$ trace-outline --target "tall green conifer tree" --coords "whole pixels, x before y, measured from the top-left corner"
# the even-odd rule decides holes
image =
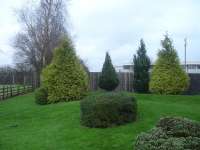
[[[67,38],[62,43],[57,49],[56,47],[53,57],[52,63],[43,70],[42,78],[42,82],[43,86],[47,88],[48,92],[48,103],[52,103],[61,101],[65,101],[78,100],[83,97],[86,93],[88,88],[88,79],[87,74],[84,70],[82,64],[81,66],[80,62],[75,53],[74,47],[71,40]]]
[[[140,45],[137,51],[137,52],[136,56],[135,54],[133,59],[134,69],[133,67],[134,72],[134,76],[133,85],[134,91],[141,93],[147,93],[149,89],[149,76],[150,64],[150,60],[146,53],[146,47],[144,42],[142,38],[140,41]]]
[[[188,76],[181,66],[177,53],[173,45],[172,41],[167,34],[165,36],[164,40],[161,41],[162,48],[159,52],[158,54],[158,58],[154,66],[151,74],[150,89],[153,93],[164,94],[179,94],[183,92],[188,88],[189,84],[189,78]]]

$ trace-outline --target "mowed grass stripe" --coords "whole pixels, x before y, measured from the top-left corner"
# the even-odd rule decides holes
[[[43,106],[35,104],[33,93],[12,98],[6,101],[0,102],[0,149],[5,150],[58,150],[114,150],[133,150],[133,143],[139,133],[149,130],[156,124],[160,117],[167,116],[178,116],[187,117],[194,120],[200,121],[200,96],[163,96],[147,94],[137,94],[127,93],[135,96],[138,101],[138,118],[136,122],[117,127],[102,129],[92,129],[84,127],[80,125],[80,112],[79,108],[80,106],[78,101],[65,103],[65,102]]]

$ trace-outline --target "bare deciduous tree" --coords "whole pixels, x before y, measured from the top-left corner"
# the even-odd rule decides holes
[[[26,8],[19,10],[19,21],[23,27],[21,32],[16,35],[14,42],[14,47],[16,48],[15,59],[16,63],[24,63],[29,64],[33,67],[36,72],[37,80],[39,86],[40,82],[40,74],[43,68],[51,62],[54,48],[58,46],[59,42],[61,41],[64,36],[70,36],[67,34],[65,17],[66,12],[66,8],[63,0],[40,0],[40,4],[34,4],[35,7],[31,6],[31,7],[27,6]]]

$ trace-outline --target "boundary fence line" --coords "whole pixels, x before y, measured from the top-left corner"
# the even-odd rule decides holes
[[[16,96],[25,94],[30,92],[34,90],[34,87],[31,85],[0,85],[0,101],[3,100],[7,99],[8,98]]]
[[[119,84],[117,88],[116,87],[116,91],[129,91],[129,92],[133,91],[133,73],[131,72],[118,72]],[[99,79],[101,73],[99,72],[90,72],[89,75],[89,86],[90,90],[94,90],[94,91],[99,89],[98,85]]]

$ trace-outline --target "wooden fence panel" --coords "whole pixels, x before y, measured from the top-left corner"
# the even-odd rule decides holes
[[[116,91],[131,91],[129,92],[133,91],[133,73],[126,72],[120,73],[119,71],[118,76],[120,82],[117,88],[116,87]],[[90,72],[89,77],[89,86],[90,90],[91,90],[95,91],[99,89],[98,85],[100,74],[100,72]]]
[[[30,85],[30,86],[25,85],[27,86],[5,85],[0,85],[0,100],[3,100],[7,98],[23,94],[33,91],[35,86]],[[118,76],[120,82],[117,88],[116,87],[116,91],[127,91],[132,92],[133,90],[133,73],[127,72],[120,72],[119,71]],[[200,74],[189,74],[190,78],[190,86],[188,90],[188,93],[200,93]],[[95,91],[99,89],[98,85],[99,79],[101,73],[99,72],[90,72],[89,75],[89,89]]]
[[[117,86],[116,91],[127,91],[132,92],[133,90],[133,73],[129,72],[118,72],[118,77],[120,82],[118,88]],[[191,94],[196,93],[200,93],[200,74],[189,74],[190,80],[190,84],[189,88],[186,92],[186,93]],[[100,73],[101,72],[90,72],[89,78],[90,86],[90,90],[94,90],[94,91],[99,89],[98,84]]]

